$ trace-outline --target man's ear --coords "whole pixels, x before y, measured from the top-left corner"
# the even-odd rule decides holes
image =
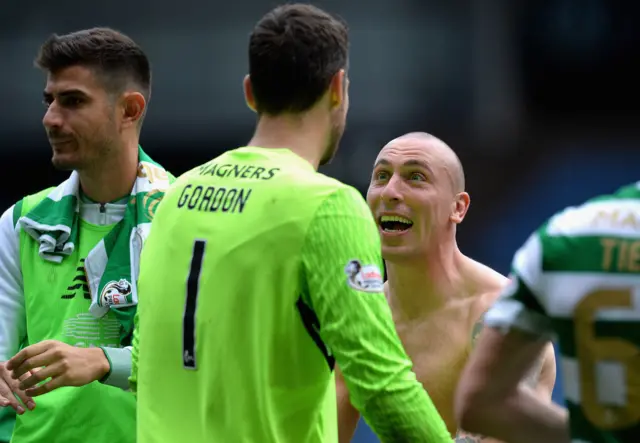
[[[243,83],[243,87],[244,91],[245,101],[247,105],[252,111],[257,112],[257,109],[253,93],[251,80],[248,74],[244,78]]]
[[[454,202],[452,204],[452,211],[450,216],[450,220],[454,223],[458,224],[462,222],[469,208],[470,204],[470,195],[466,192],[461,192],[456,195]]]
[[[146,107],[146,101],[143,95],[139,92],[132,92],[125,92],[122,97],[122,117],[123,126],[130,126],[137,125],[144,115]]]
[[[336,108],[341,106],[345,99],[345,72],[343,68],[334,75],[331,81],[329,88],[331,108]]]

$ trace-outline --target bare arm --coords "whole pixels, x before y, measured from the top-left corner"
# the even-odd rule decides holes
[[[556,379],[556,365],[555,352],[552,344],[548,342],[541,356],[541,364],[535,373],[531,374],[530,377],[535,376],[535,379],[528,378],[524,381],[529,387],[534,389],[541,399],[547,400],[551,400],[552,395]]]
[[[528,333],[513,329],[505,334],[495,328],[486,328],[479,341],[477,349],[463,373],[456,395],[456,412],[460,425],[466,429],[512,443],[570,443],[565,411],[547,400],[543,400],[530,389],[526,388],[521,382],[547,345],[544,340],[539,339]]]
[[[552,345],[549,343],[543,353],[539,356],[523,378],[521,382],[526,388],[540,393],[541,398],[546,399],[550,399],[555,381],[555,356]],[[477,434],[473,434],[459,429],[454,440],[455,443],[500,443],[495,439]],[[475,350],[477,341],[484,327],[481,319],[475,326],[472,333],[472,345]]]
[[[521,380],[521,384],[525,389],[534,391],[541,399],[549,401],[555,384],[556,373],[555,354],[553,345],[549,342]],[[475,434],[468,433],[461,429],[456,433],[455,443],[500,443],[496,439]],[[476,324],[472,333],[472,347],[475,349],[478,340],[484,328],[484,315]]]
[[[489,438],[484,437],[478,434],[472,434],[465,431],[459,428],[454,439],[454,443],[498,443],[497,441]],[[478,339],[483,328],[483,316],[475,325],[472,331],[471,344],[472,342],[472,349],[475,349]]]
[[[555,383],[556,375],[556,364],[554,348],[552,344],[548,343],[542,354],[538,358],[534,365],[530,368],[528,373],[524,378],[521,383],[524,389],[531,390],[541,399],[550,402]],[[500,443],[496,439],[475,434],[471,434],[460,430],[453,441],[456,443]],[[349,439],[344,441],[348,443]]]
[[[348,390],[346,384],[338,367],[336,367],[336,383],[337,399],[338,419],[339,443],[350,443],[356,430],[360,414],[354,406],[351,403]]]

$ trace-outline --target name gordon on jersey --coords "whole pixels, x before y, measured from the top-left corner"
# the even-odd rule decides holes
[[[177,208],[185,208],[191,210],[215,212],[219,211],[229,213],[242,213],[253,189],[204,186],[194,186],[189,184],[184,187],[177,202]]]

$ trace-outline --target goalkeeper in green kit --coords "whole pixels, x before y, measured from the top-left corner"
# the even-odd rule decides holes
[[[334,367],[340,365],[354,405],[384,442],[438,443],[452,441],[446,427],[414,373],[398,338],[384,294],[378,230],[361,195],[354,189],[316,171],[334,156],[345,126],[348,103],[348,36],[345,24],[314,6],[295,4],[278,7],[262,18],[249,38],[249,74],[244,83],[247,104],[259,114],[256,132],[246,147],[237,148],[181,176],[169,190],[157,212],[142,255],[139,282],[139,324],[134,340],[132,386],[138,397],[137,443],[188,441],[192,442],[329,443],[338,441]]]

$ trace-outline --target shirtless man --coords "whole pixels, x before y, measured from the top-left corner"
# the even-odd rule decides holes
[[[482,324],[482,317],[498,296],[500,290],[508,280],[502,275],[462,254],[456,243],[456,227],[464,218],[470,203],[469,195],[465,192],[464,173],[458,157],[444,142],[426,133],[410,133],[389,142],[378,155],[367,196],[368,203],[379,226],[388,279],[385,290],[399,335],[408,354],[413,360],[415,373],[431,397],[456,442],[473,443],[483,441],[481,437],[469,435],[459,431],[454,414],[454,395],[458,381]],[[550,400],[555,380],[555,359],[552,345],[548,344],[526,382],[544,397]],[[337,382],[340,443],[347,443],[351,440],[359,418],[358,412],[350,405],[347,390],[338,372]]]

